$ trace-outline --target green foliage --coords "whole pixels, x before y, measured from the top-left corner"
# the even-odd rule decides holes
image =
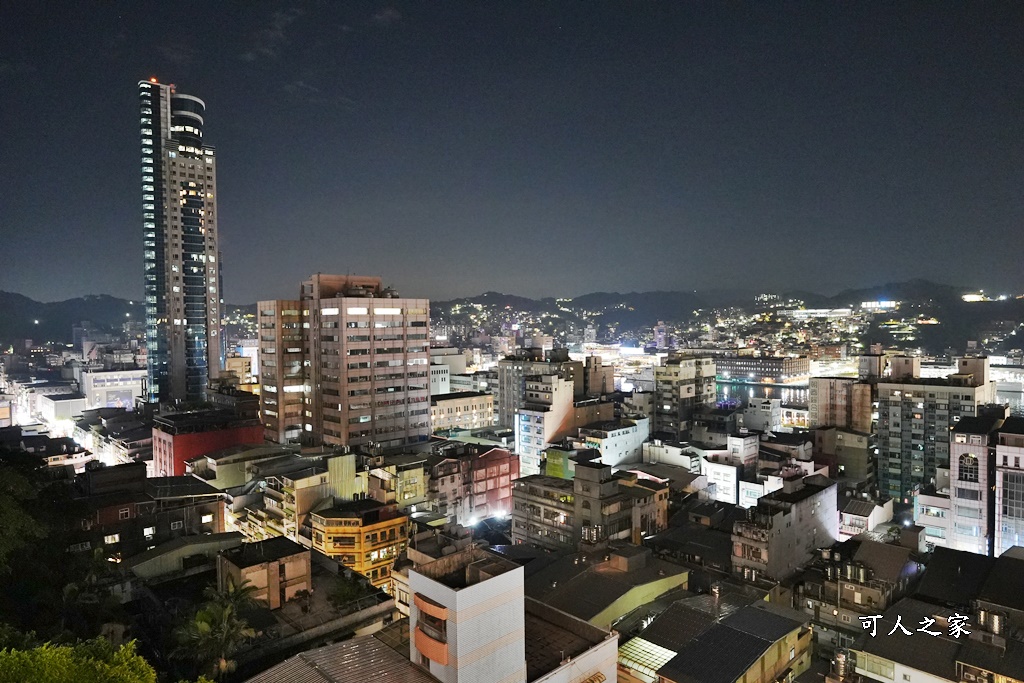
[[[218,591],[212,587],[205,589],[204,594],[208,602],[231,608],[237,613],[249,608],[265,605],[265,601],[254,596],[260,590],[249,581],[245,581],[240,584],[236,584],[234,576],[228,574],[226,588],[222,591]]]
[[[64,630],[71,629],[70,637],[94,637],[99,629],[93,626],[94,618],[86,618],[72,610],[71,596],[64,594],[65,587],[74,582],[79,593],[83,590],[80,584],[95,584],[96,569],[109,571],[109,567],[97,568],[94,559],[87,554],[68,554],[67,549],[74,528],[68,523],[81,513],[80,503],[73,500],[68,482],[51,480],[40,458],[22,451],[0,448],[0,586],[0,622],[6,622],[23,631],[35,631],[43,641],[65,636]]]
[[[370,588],[361,580],[353,578],[349,579],[339,575],[328,596],[328,601],[337,608],[339,608],[372,594],[374,590]]]
[[[99,638],[70,646],[59,646],[48,644],[26,650],[6,649],[0,650],[0,683],[21,683],[27,681],[38,683],[157,683],[156,671],[136,652],[134,642],[116,648],[104,639]]]
[[[17,467],[13,466],[3,461],[0,465],[0,574],[10,573],[9,561],[11,556],[29,547],[33,542],[46,536],[46,530],[38,524],[26,507],[26,502],[35,497],[36,491],[31,480]]]
[[[237,585],[230,578],[224,591],[207,590],[206,595],[208,600],[196,614],[194,618],[176,631],[175,635],[179,645],[173,655],[179,659],[191,659],[201,671],[210,673],[216,678],[220,678],[235,669],[236,664],[232,657],[247,641],[255,637],[256,633],[239,614],[240,609],[254,606],[262,602],[253,596],[258,589],[247,582]]]
[[[8,624],[0,623],[0,650],[10,649],[15,650],[27,650],[41,645],[34,632],[26,633],[21,632]]]

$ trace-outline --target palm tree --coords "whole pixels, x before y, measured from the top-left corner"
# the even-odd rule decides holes
[[[225,588],[221,592],[211,587],[207,588],[204,592],[204,596],[207,600],[207,604],[216,604],[232,608],[236,614],[251,608],[265,604],[265,600],[254,596],[260,589],[247,580],[237,584],[233,575],[228,574]]]
[[[175,632],[180,646],[175,654],[180,657],[193,659],[204,673],[210,673],[216,680],[234,670],[237,663],[230,657],[247,641],[255,637],[255,631],[238,615],[232,606],[209,601],[198,612],[193,619]]]

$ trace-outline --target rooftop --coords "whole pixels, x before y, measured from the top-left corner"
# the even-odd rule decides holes
[[[524,594],[581,619],[588,620],[595,618],[632,590],[655,583],[668,577],[683,575],[689,571],[684,567],[653,558],[649,549],[639,546],[626,546],[590,554],[577,553],[565,555],[530,575],[524,583]],[[630,558],[646,557],[639,567],[625,568]],[[684,575],[679,581],[685,581]]]
[[[527,670],[527,681],[534,681],[560,667],[564,659],[575,658],[612,635],[610,633],[574,618],[566,614],[528,597],[524,600],[525,634],[525,647]]]
[[[238,426],[259,425],[259,420],[255,418],[244,418],[239,416],[231,410],[206,410],[194,412],[180,413],[154,416],[154,428],[173,434],[192,433],[221,429],[231,426]]]
[[[284,558],[303,553],[309,553],[308,549],[285,537],[274,537],[266,540],[250,543],[243,543],[238,547],[224,552],[224,557],[238,568],[246,568],[277,561]]]
[[[239,444],[192,458],[188,462],[204,460],[211,460],[219,464],[229,462],[259,459],[293,454],[298,451],[297,447],[274,444]]]
[[[373,636],[358,636],[352,639],[301,653],[249,679],[246,683],[280,683],[285,680],[297,683],[364,683],[369,680],[375,683],[437,683],[435,678],[384,643]]]
[[[658,668],[658,673],[672,680],[690,683],[734,683],[776,642],[787,634],[804,626],[809,619],[791,610],[780,609],[766,604],[749,604],[733,611],[723,618],[719,614],[703,612],[678,601],[656,619],[641,635],[641,639],[676,654]],[[659,650],[658,662],[665,661],[666,652]]]
[[[980,416],[976,417],[972,416],[961,417],[952,430],[955,433],[977,434],[988,434],[996,429],[1002,421],[1002,419],[991,417]]]
[[[1024,593],[1021,589],[1021,581],[1024,576],[1024,559],[1009,557],[1004,554],[997,558],[992,566],[987,578],[984,582],[978,595],[978,599],[984,601],[1017,610],[1024,610]]]
[[[146,492],[154,498],[168,498],[198,496],[220,495],[221,491],[202,480],[191,476],[166,476],[164,477],[153,477],[145,479]]]
[[[233,531],[211,534],[180,536],[129,558],[124,562],[129,569],[183,548],[197,548],[208,545],[218,545],[237,541],[241,545],[245,536],[240,532]]]
[[[337,501],[330,507],[316,511],[313,513],[326,519],[339,518],[361,517],[364,513],[385,507],[385,504],[375,500],[369,499],[360,499],[362,500],[344,501]]]
[[[479,583],[487,579],[510,571],[521,570],[520,565],[504,558],[476,547],[471,547],[409,570],[422,575],[457,591]]]
[[[822,475],[809,475],[802,478],[803,485],[799,488],[788,492],[783,489],[776,490],[760,498],[758,502],[759,508],[762,503],[769,503],[774,501],[786,503],[796,503],[811,497],[835,485],[834,481]]]
[[[968,606],[979,594],[996,560],[993,558],[964,551],[953,550],[939,546],[933,552],[914,597],[926,601],[945,606]]]
[[[873,511],[875,507],[874,502],[854,497],[840,498],[840,513],[865,517],[869,516]]]
[[[43,397],[47,400],[55,402],[78,400],[84,400],[86,399],[85,395],[78,393],[65,393],[61,394],[54,394]]]
[[[439,402],[454,400],[459,400],[473,398],[478,398],[492,395],[485,392],[473,391],[463,391],[461,392],[452,392],[444,394],[439,394],[431,396],[431,405],[435,405]]]
[[[574,488],[573,480],[564,479],[557,477],[542,475],[529,475],[516,480],[517,484],[532,485],[558,489],[571,492]],[[521,490],[524,486],[520,485],[513,488]]]
[[[588,424],[579,429],[589,431],[605,431],[603,432],[615,431],[629,428],[637,426],[633,420],[624,419],[626,420],[617,420],[601,421]]]
[[[908,565],[911,561],[911,549],[907,547],[873,541],[866,540],[861,542],[853,556],[853,561],[862,563],[873,571],[873,578],[895,584],[901,580]]]
[[[1001,432],[1020,434],[1024,434],[1024,418],[1020,417],[1009,417],[1004,421],[999,430]]]

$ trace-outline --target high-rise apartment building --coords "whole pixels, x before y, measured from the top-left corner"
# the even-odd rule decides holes
[[[257,305],[260,342],[261,411],[267,439],[281,443],[296,442],[344,446],[367,445],[390,447],[426,441],[430,434],[429,357],[429,300],[400,298],[377,277],[316,274],[302,284],[299,300],[262,301]]]
[[[139,82],[141,141],[148,397],[150,401],[201,401],[209,377],[216,377],[222,366],[220,255],[218,249],[215,149],[203,142],[205,103],[197,97],[178,92],[173,84],[162,84],[153,79]]]
[[[570,382],[574,399],[579,400],[585,397],[584,363],[577,361],[570,361],[567,349],[555,349],[546,352],[541,348],[518,349],[515,354],[501,360],[498,364],[498,389],[496,400],[499,424],[503,426],[513,426],[517,415],[527,398],[526,377],[550,375],[557,376]]]
[[[655,369],[656,402],[655,407],[655,422],[652,431],[671,434],[676,438],[683,440],[690,438],[693,412],[700,406],[713,406],[716,398],[716,360],[709,357],[670,355],[663,364]]]
[[[855,378],[837,377],[814,377],[809,380],[809,398],[808,402],[810,427],[814,428],[831,426],[863,433],[871,433],[873,403],[872,384]]]
[[[923,379],[916,376],[913,362],[901,363],[898,357],[893,359],[894,372],[899,371],[898,379],[878,383],[878,477],[881,493],[909,503],[915,487],[925,487],[934,482],[938,468],[950,468],[950,429],[963,417],[976,417],[980,406],[993,403],[996,397],[995,383],[989,380],[988,358],[960,358],[958,372],[943,379]]]

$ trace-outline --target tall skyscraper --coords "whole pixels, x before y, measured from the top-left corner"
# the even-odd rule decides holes
[[[209,377],[216,377],[222,365],[221,310],[222,305],[217,232],[215,150],[203,142],[205,103],[194,96],[177,92],[174,85],[151,80],[139,82],[141,138],[148,398],[152,402],[201,401]]]

